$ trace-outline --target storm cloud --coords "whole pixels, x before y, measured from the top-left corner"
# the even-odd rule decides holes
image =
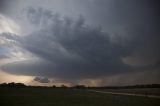
[[[125,1],[126,0],[118,1],[114,0],[110,1],[102,0],[83,0],[75,2],[76,7],[77,6],[76,10],[79,10],[80,15],[76,18],[71,16],[63,16],[63,14],[55,12],[50,9],[46,9],[42,7],[35,8],[31,6],[23,9],[23,16],[27,21],[33,28],[37,28],[35,31],[24,36],[10,36],[2,33],[0,37],[11,40],[16,42],[16,44],[7,44],[17,46],[23,49],[23,53],[26,51],[32,54],[32,57],[23,61],[19,61],[13,62],[3,65],[2,69],[9,73],[14,74],[22,75],[39,76],[43,76],[49,78],[55,78],[59,79],[72,80],[95,79],[108,77],[125,73],[127,76],[129,73],[133,73],[143,71],[142,73],[149,73],[148,71],[156,70],[155,74],[156,73],[160,74],[158,70],[160,69],[159,65],[160,61],[160,41],[159,43],[160,37],[160,25],[158,9],[157,2],[152,2],[148,0],[135,1],[131,0]],[[37,77],[36,76],[35,81],[41,82],[41,78]],[[83,9],[85,12],[81,13]]]
[[[32,80],[35,81],[43,83],[49,83],[51,81],[47,78],[41,77],[36,77]]]
[[[11,73],[17,72],[19,73],[34,73],[34,71],[42,75],[52,77],[60,77],[69,79],[76,78],[84,78],[101,76],[109,74],[118,73],[122,71],[127,69],[129,67],[123,63],[121,58],[127,55],[132,51],[123,45],[119,44],[112,44],[109,37],[108,33],[103,32],[98,28],[93,28],[85,24],[85,21],[83,17],[81,17],[77,20],[73,20],[68,17],[62,18],[58,17],[59,15],[46,12],[50,15],[47,20],[52,21],[53,25],[46,25],[46,27],[36,32],[21,39],[21,46],[26,49],[45,60],[49,62],[43,62],[43,64],[40,64],[29,62],[26,65],[26,62],[19,62],[9,64],[6,66],[7,70],[12,69]],[[47,15],[45,11],[44,13],[39,13],[39,9],[35,9],[31,8],[34,13],[29,13],[32,17],[37,19],[36,23],[39,24],[43,23],[42,17]],[[33,19],[29,19],[29,21],[34,24]],[[26,72],[21,72],[21,70],[25,71]],[[40,20],[39,23],[37,20]]]

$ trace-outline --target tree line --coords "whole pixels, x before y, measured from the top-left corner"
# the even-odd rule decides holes
[[[13,82],[9,83],[2,83],[1,82],[0,87],[9,88],[25,88],[29,87],[36,88],[68,88],[83,89],[127,89],[142,88],[160,88],[160,84],[142,84],[144,85],[140,84],[142,85],[137,85],[123,86],[108,86],[94,87],[82,85],[76,85],[71,87],[65,86],[67,85],[62,85],[58,87],[58,86],[55,85],[51,86],[36,86],[26,85],[23,83],[18,83]]]

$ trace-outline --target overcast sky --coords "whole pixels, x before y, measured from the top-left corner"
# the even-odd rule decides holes
[[[92,86],[117,85],[147,84],[156,83],[160,83],[160,41],[160,23],[159,4],[158,0],[150,1],[152,0],[1,0],[0,3],[0,75],[3,76],[0,80],[0,82],[9,82],[13,81],[18,82],[22,82],[26,84],[37,85],[35,84],[44,85],[50,85],[54,84],[57,85],[64,84],[68,85],[81,84]],[[15,80],[10,80],[11,77]]]

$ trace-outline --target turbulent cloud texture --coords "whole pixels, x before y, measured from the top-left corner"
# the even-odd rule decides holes
[[[119,73],[122,71],[127,69],[129,67],[123,63],[121,58],[125,56],[130,52],[131,52],[128,48],[123,45],[119,44],[112,44],[108,34],[104,32],[97,28],[93,28],[85,24],[85,20],[81,17],[75,21],[68,17],[60,18],[58,14],[53,14],[49,12],[45,12],[39,13],[39,9],[33,9],[32,7],[32,11],[36,11],[34,13],[29,10],[29,14],[32,16],[31,20],[29,17],[30,22],[34,24],[33,20],[36,19],[36,24],[41,24],[46,20],[52,22],[54,24],[47,25],[42,29],[30,35],[24,37],[19,41],[22,47],[28,50],[38,56],[44,59],[49,62],[35,63],[22,61],[14,63],[9,64],[6,66],[6,70],[12,70],[11,73],[19,73],[17,74],[24,73],[29,74],[33,73],[51,77],[57,77],[70,79],[81,78],[85,78],[92,77],[90,78],[98,77],[115,73]],[[43,21],[43,16],[49,16],[48,13],[51,16],[44,20]]]
[[[81,6],[84,6],[85,13],[81,15],[77,19],[74,17],[62,16],[58,13],[54,12],[49,9],[45,9],[41,7],[37,8],[29,7],[23,9],[23,16],[32,27],[36,28],[38,29],[28,35],[22,36],[17,33],[13,34],[5,33],[1,33],[0,38],[3,38],[0,42],[3,46],[0,45],[0,61],[2,59],[11,57],[13,55],[19,58],[21,57],[22,59],[18,61],[11,62],[7,64],[3,65],[2,69],[9,73],[15,74],[35,76],[43,76],[45,78],[37,77],[33,80],[43,83],[47,83],[50,81],[46,78],[52,78],[63,79],[72,81],[75,80],[75,81],[87,79],[97,79],[102,78],[106,79],[113,75],[117,76],[124,73],[127,75],[134,73],[143,71],[144,75],[148,75],[152,70],[156,70],[155,74],[156,73],[160,74],[158,70],[160,69],[159,65],[160,61],[160,49],[159,44],[160,36],[160,29],[159,13],[157,12],[158,6],[157,8],[156,2],[150,2],[149,0],[143,1],[137,1],[131,0],[125,1],[107,0],[88,0],[86,1],[82,0],[77,2],[78,4],[77,8],[81,11]],[[99,22],[102,27],[93,27],[98,25]],[[86,20],[83,16],[87,16]],[[10,50],[10,54],[6,55]],[[122,76],[118,78],[123,79]],[[89,17],[91,19],[88,21]],[[158,81],[160,80],[156,77]]]

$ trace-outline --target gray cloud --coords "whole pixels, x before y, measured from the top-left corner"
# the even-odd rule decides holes
[[[0,60],[3,59],[10,58],[8,56],[4,55],[0,55]]]
[[[136,0],[124,0],[120,1],[114,0],[108,1],[104,0],[96,1],[96,0],[88,2],[88,3],[82,0],[80,3],[82,5],[88,5],[84,7],[86,12],[87,10],[90,17],[94,17],[90,19],[97,22],[97,23],[101,23],[101,24],[107,31],[111,32],[115,36],[113,40],[112,41],[116,43],[123,43],[128,45],[126,42],[128,41],[132,43],[129,48],[133,50],[132,54],[130,54],[130,56],[137,57],[140,61],[144,60],[143,63],[147,63],[151,60],[154,64],[160,60],[160,54],[159,56],[160,50],[158,46],[159,44],[160,46],[159,42],[160,36],[159,38],[160,33],[159,29],[160,25],[160,15],[158,11],[160,2],[157,0],[153,1],[147,0],[140,0],[142,1]],[[130,39],[128,40],[125,39]]]
[[[86,1],[78,1],[79,5],[78,9],[83,5],[90,18],[90,22],[93,22],[94,25],[99,23],[103,26],[102,29],[98,27],[91,27],[81,15],[77,20],[70,17],[63,17],[58,14],[53,13],[51,10],[47,10],[42,8],[34,8],[30,7],[25,9],[26,17],[33,26],[40,27],[40,30],[32,33],[28,35],[15,40],[20,43],[21,47],[31,52],[36,56],[41,59],[37,61],[30,60],[17,62],[8,64],[4,66],[4,70],[10,73],[15,74],[19,74],[41,76],[51,77],[63,79],[74,79],[76,80],[88,78],[98,78],[112,75],[116,74],[129,73],[134,71],[138,71],[150,68],[150,71],[156,67],[160,60],[159,37],[160,32],[159,29],[159,15],[157,11],[157,7],[154,2],[146,1],[135,1],[131,0],[125,1],[110,1],[102,0]],[[113,4],[108,7],[109,4]],[[86,16],[85,12],[83,15]]]
[[[4,12],[5,11],[5,7],[7,3],[7,1],[5,0],[1,0],[0,3],[0,12]]]
[[[42,83],[49,83],[51,81],[47,78],[43,77],[36,77],[32,80],[35,81]]]
[[[115,73],[119,73],[125,70],[129,67],[122,62],[121,58],[127,55],[131,51],[123,45],[119,44],[112,44],[109,37],[108,33],[103,32],[98,28],[93,28],[86,25],[83,17],[81,17],[77,20],[73,20],[69,17],[61,18],[54,14],[47,18],[54,23],[47,26],[41,30],[37,32],[30,35],[24,37],[21,41],[22,47],[25,48],[36,55],[48,61],[47,63],[43,61],[43,64],[28,62],[18,62],[6,65],[6,70],[12,70],[11,73],[24,73],[29,74],[33,73],[51,77],[56,77],[70,79],[78,79],[90,77],[98,77]],[[41,18],[42,15],[46,15],[46,13],[37,16],[37,14],[31,12],[31,13],[37,17]],[[34,24],[33,20],[30,21]],[[39,21],[40,25],[42,21]],[[22,72],[19,70],[23,70]],[[51,14],[53,13],[48,13]]]

